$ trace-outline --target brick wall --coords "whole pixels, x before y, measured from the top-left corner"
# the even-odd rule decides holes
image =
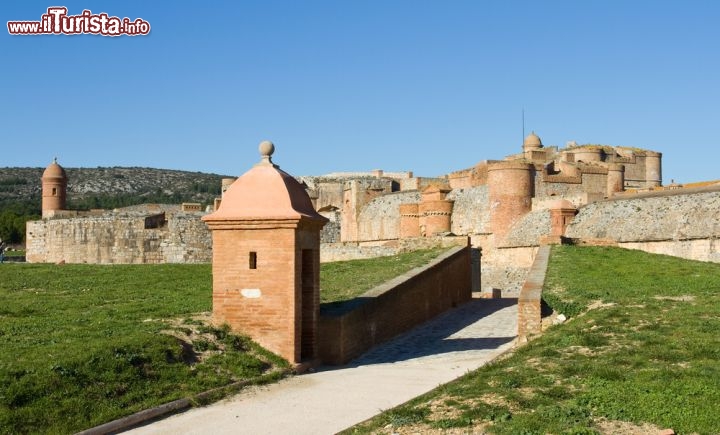
[[[468,301],[471,297],[471,270],[469,245],[453,249],[423,268],[419,268],[375,288],[361,296],[331,309],[321,307],[319,330],[320,343],[319,352],[321,360],[328,364],[343,364],[360,355],[373,346],[385,341],[422,323],[453,307]]]
[[[540,247],[518,298],[518,338],[520,342],[527,341],[532,335],[541,333],[541,308],[542,290],[544,283],[550,252],[550,247],[546,245]]]

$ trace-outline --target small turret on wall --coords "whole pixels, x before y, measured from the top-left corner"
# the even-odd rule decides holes
[[[450,232],[454,201],[446,199],[447,194],[452,190],[446,186],[441,187],[436,185],[430,185],[421,194],[421,201],[418,203],[407,203],[399,205],[400,223],[400,228],[399,237],[403,239],[417,237],[431,237],[440,234]]]
[[[533,131],[529,135],[524,138],[523,145],[523,152],[527,158],[531,157],[529,155],[532,151],[536,151],[542,149],[543,145],[539,136]]]
[[[570,201],[560,199],[562,200],[556,200],[549,204],[549,206],[551,217],[551,231],[550,236],[555,237],[560,237],[564,236],[566,228],[572,221],[575,216],[578,212],[578,210]]]
[[[41,178],[42,184],[42,217],[47,218],[52,217],[58,211],[66,210],[67,181],[68,181],[65,169],[57,163],[56,157],[51,164],[47,166]]]
[[[418,203],[408,203],[406,204],[400,204],[399,208],[400,218],[400,238],[405,239],[420,236],[419,205]]]
[[[436,186],[430,186],[422,192],[421,201],[418,207],[420,230],[421,235],[428,237],[443,233],[450,232],[453,207],[454,202],[450,200],[445,199],[450,190],[449,188]]]

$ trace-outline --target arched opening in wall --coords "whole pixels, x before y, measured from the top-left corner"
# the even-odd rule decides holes
[[[57,188],[53,187],[52,190],[52,196],[57,196]]]

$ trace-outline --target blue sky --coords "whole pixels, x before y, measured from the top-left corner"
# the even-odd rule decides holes
[[[520,151],[522,140],[522,111],[524,107],[526,133],[535,130],[546,145],[563,145],[568,141],[642,147],[662,151],[664,183],[718,179],[720,93],[720,1],[426,1],[422,0],[292,1],[39,1],[3,1],[0,7],[1,21],[38,20],[49,6],[66,6],[72,15],[84,10],[151,22],[149,36],[106,37],[90,35],[10,36],[5,28],[0,37],[0,166],[46,166],[55,155],[65,167],[142,166],[240,175],[258,160],[257,143],[267,138],[276,144],[275,162],[294,175],[380,169],[434,176]]]

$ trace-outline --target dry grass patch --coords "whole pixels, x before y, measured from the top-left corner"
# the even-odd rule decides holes
[[[640,425],[628,422],[620,421],[613,421],[605,419],[596,419],[594,422],[601,434],[606,435],[643,435],[658,434],[662,429],[655,425],[645,423]]]
[[[659,300],[664,300],[680,302],[692,302],[696,300],[695,296],[691,295],[683,295],[679,296],[654,296],[654,299]]]

